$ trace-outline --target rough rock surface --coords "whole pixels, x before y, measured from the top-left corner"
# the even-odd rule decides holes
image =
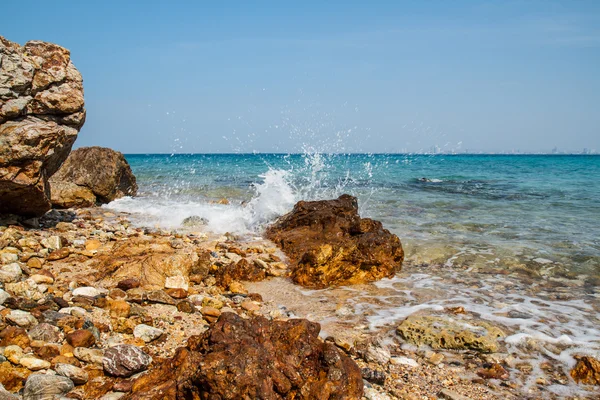
[[[136,179],[122,153],[108,148],[96,147],[84,147],[76,150],[71,153],[57,172],[50,180],[51,196],[52,205],[57,208],[88,207],[98,204],[104,204],[124,196],[134,196],[137,192]]]
[[[105,371],[112,376],[124,377],[128,377],[138,372],[145,371],[152,360],[150,356],[134,345],[117,345],[106,350],[104,354],[103,366]]]
[[[57,45],[39,41],[31,41],[22,46],[0,37],[0,214],[7,213],[29,216],[40,216],[51,208],[48,178],[56,172],[67,157],[80,129],[84,124],[85,116],[82,77],[71,61],[69,51]]]
[[[201,270],[208,275],[208,267],[199,264],[200,259],[195,250],[192,246],[184,246],[178,249],[173,248],[168,240],[154,240],[139,238],[131,238],[116,244],[111,253],[98,258],[98,263],[95,269],[98,271],[97,279],[103,279],[104,282],[118,282],[125,279],[132,278],[138,279],[141,286],[147,289],[161,289],[165,287],[166,279],[173,276],[182,276],[187,278],[191,275],[198,274]]]
[[[580,357],[575,367],[571,371],[571,376],[576,382],[584,384],[593,385],[600,385],[600,361],[592,357],[584,356]]]
[[[474,321],[469,324],[476,328],[474,330],[469,329],[463,325],[442,317],[432,316],[416,316],[412,315],[405,319],[397,328],[397,333],[406,340],[418,345],[428,345],[435,349],[451,349],[462,350],[469,349],[484,352],[495,352],[499,350],[499,338],[507,335],[499,328],[482,321],[478,322]]]
[[[401,268],[404,255],[400,239],[382,227],[381,222],[359,217],[357,199],[349,195],[342,195],[338,199],[332,200],[305,202],[299,201],[292,211],[279,219],[267,229],[267,237],[280,246],[290,259],[292,267],[291,275],[294,281],[303,286],[315,288],[368,282],[390,277]]]
[[[352,360],[343,354],[332,344],[321,341],[318,336],[320,329],[319,324],[300,319],[284,321],[270,321],[263,317],[257,317],[247,320],[233,313],[223,313],[213,327],[202,335],[191,337],[188,341],[188,347],[178,349],[174,358],[164,363],[161,367],[138,379],[133,386],[133,392],[127,398],[133,399],[192,398],[205,399],[214,398],[224,399],[257,398],[268,400],[275,399],[360,399],[363,393],[363,384],[360,369]]]
[[[70,379],[63,376],[56,375],[36,374],[32,374],[27,379],[23,395],[24,400],[49,400],[54,399],[69,392],[74,386],[73,382]]]

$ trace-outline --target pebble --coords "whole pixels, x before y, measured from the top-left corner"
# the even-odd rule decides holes
[[[371,362],[375,362],[384,365],[388,363],[391,357],[390,353],[387,349],[377,346],[370,345],[367,350],[365,357],[366,361]]]
[[[8,283],[17,282],[21,278],[22,274],[22,270],[18,263],[11,263],[0,268],[0,282],[4,283]]]
[[[105,351],[103,362],[104,371],[109,375],[121,377],[128,377],[138,372],[145,371],[152,360],[150,356],[137,347],[132,345],[122,344],[110,348]]]
[[[176,305],[175,300],[171,297],[165,292],[161,290],[157,290],[153,291],[147,292],[146,296],[148,301],[150,302],[159,303],[170,305]]]
[[[241,307],[246,310],[249,311],[256,311],[260,310],[260,306],[257,304],[255,302],[246,300],[241,303]]]
[[[470,398],[459,394],[449,389],[443,389],[438,393],[438,397],[449,400],[471,400]]]
[[[134,328],[133,333],[134,337],[140,338],[147,343],[157,339],[164,333],[162,330],[145,324],[139,324]]]
[[[22,366],[29,369],[29,370],[36,371],[44,369],[47,369],[51,367],[51,363],[47,361],[37,358],[31,355],[25,355],[18,361]]]
[[[55,281],[52,277],[42,274],[35,274],[30,276],[30,280],[31,279],[37,284],[51,284]]]
[[[92,349],[81,347],[73,349],[73,353],[74,357],[83,362],[97,364],[102,365],[104,357],[104,351],[100,349]]]
[[[99,290],[93,287],[81,287],[74,289],[72,293],[73,295],[74,296],[80,296],[95,297],[103,293]]]
[[[4,357],[14,364],[18,364],[20,363],[20,359],[24,356],[23,350],[19,346],[15,345],[10,345],[4,348]]]
[[[178,302],[176,306],[178,311],[186,313],[193,313],[195,312],[195,308],[193,304],[189,301],[185,300],[181,300],[183,301]]]
[[[59,375],[66,377],[72,380],[75,385],[80,385],[84,384],[89,380],[89,376],[87,372],[81,368],[70,364],[62,363],[56,363],[54,367],[55,372]]]
[[[7,299],[11,297],[7,292],[2,289],[0,289],[0,305],[4,304],[4,303]]]
[[[80,329],[69,333],[66,337],[67,343],[75,348],[80,347],[90,347],[94,345],[96,341],[96,339],[92,332],[86,329]]]
[[[66,247],[64,247],[53,251],[48,255],[47,260],[52,261],[60,260],[66,258],[71,254],[71,250]]]
[[[38,322],[36,318],[28,312],[20,310],[12,310],[9,314],[5,316],[6,320],[14,324],[24,328],[30,328],[38,324]]]
[[[397,356],[399,357],[392,357],[390,358],[390,362],[395,365],[406,365],[412,367],[416,367],[419,365],[417,361],[411,358],[402,356]]]
[[[58,236],[50,236],[50,237],[42,239],[39,243],[45,248],[52,250],[60,249],[62,246],[62,242],[60,237]]]
[[[117,287],[122,290],[127,291],[131,289],[137,288],[141,285],[139,279],[135,278],[127,278],[129,279],[122,280],[118,282]]]
[[[87,315],[87,311],[84,308],[75,306],[76,307],[69,307],[63,308],[58,311],[59,313],[64,314],[71,315],[77,317],[84,317]]]
[[[176,276],[171,276],[166,278],[165,283],[165,288],[170,289],[182,289],[186,291],[190,290],[189,289],[189,280],[188,278],[183,276],[178,275]]]
[[[44,322],[39,324],[32,328],[29,332],[29,337],[33,340],[38,340],[49,343],[59,343],[61,340],[61,332],[59,328],[50,324]]]
[[[74,383],[68,378],[58,375],[36,374],[31,374],[28,378],[25,384],[23,395],[23,400],[51,400],[61,396],[73,389]]]

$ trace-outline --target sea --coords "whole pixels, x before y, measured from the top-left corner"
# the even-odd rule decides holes
[[[600,356],[600,155],[511,155],[341,154],[307,153],[301,154],[126,154],[140,187],[137,197],[119,199],[105,206],[109,210],[129,213],[133,224],[171,230],[183,229],[182,220],[193,215],[206,219],[206,231],[256,238],[271,221],[291,210],[296,201],[330,199],[345,193],[358,197],[361,216],[381,220],[385,228],[400,237],[406,254],[403,269],[393,278],[362,286],[313,291],[297,288],[289,282],[260,283],[255,289],[274,294],[270,300],[280,302],[297,315],[321,321],[325,335],[352,327],[365,333],[392,328],[411,314],[444,313],[448,308],[464,307],[465,316],[455,315],[456,320],[475,318],[501,326],[507,334],[501,340],[511,362],[505,361],[524,393],[539,387],[541,378],[547,397],[586,394],[587,389],[575,384],[568,374],[578,355]],[[323,308],[324,299],[336,305]]]

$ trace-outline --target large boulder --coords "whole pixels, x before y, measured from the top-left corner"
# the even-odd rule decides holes
[[[80,129],[84,123],[85,116],[82,77],[71,61],[69,51],[57,45],[39,41],[30,41],[22,47],[0,36],[0,214],[9,213],[27,216],[40,216],[51,208],[48,178],[56,172],[68,155]]]
[[[278,245],[290,259],[292,280],[300,285],[313,288],[322,288],[334,285],[359,284],[393,276],[401,267],[404,255],[400,239],[382,227],[381,222],[359,216],[357,199],[349,195],[342,195],[338,199],[308,202],[302,201],[298,202],[292,211],[280,218],[266,230],[266,236]]]
[[[320,325],[304,319],[294,319],[286,321],[270,321],[263,317],[244,319],[233,313],[223,313],[212,327],[202,335],[189,337],[187,348],[179,348],[173,358],[134,382],[131,394],[124,398],[131,399],[253,399],[273,400],[280,399],[361,399],[363,392],[363,383],[360,369],[351,359],[339,351],[333,344],[323,342],[319,337]]]
[[[82,147],[72,152],[55,175],[49,180],[52,197],[52,205],[57,208],[84,207],[107,203],[124,196],[133,196],[137,194],[137,188],[136,179],[130,167],[122,153],[108,148],[96,147]]]

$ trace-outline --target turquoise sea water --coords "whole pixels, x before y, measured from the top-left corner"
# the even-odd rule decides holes
[[[259,229],[258,225],[290,209],[295,201],[331,198],[347,193],[358,196],[362,215],[380,220],[403,240],[408,248],[428,244],[497,249],[501,254],[521,253],[530,257],[559,263],[572,271],[600,276],[600,156],[516,155],[398,155],[394,154],[354,155],[299,154],[295,155],[265,154],[200,154],[194,155],[127,155],[140,187],[140,197],[136,204],[122,205],[130,211],[148,211],[161,223],[174,227],[185,217],[194,214],[225,223],[230,220],[224,215],[231,212],[231,218],[249,219],[243,224],[238,221],[230,226],[211,226],[217,230]],[[248,218],[247,213],[231,210],[243,202],[250,202],[255,197],[255,209],[274,208],[273,212]],[[208,202],[228,198],[233,207],[210,207]],[[269,179],[268,188],[259,188]],[[255,214],[264,210],[251,210]]]

